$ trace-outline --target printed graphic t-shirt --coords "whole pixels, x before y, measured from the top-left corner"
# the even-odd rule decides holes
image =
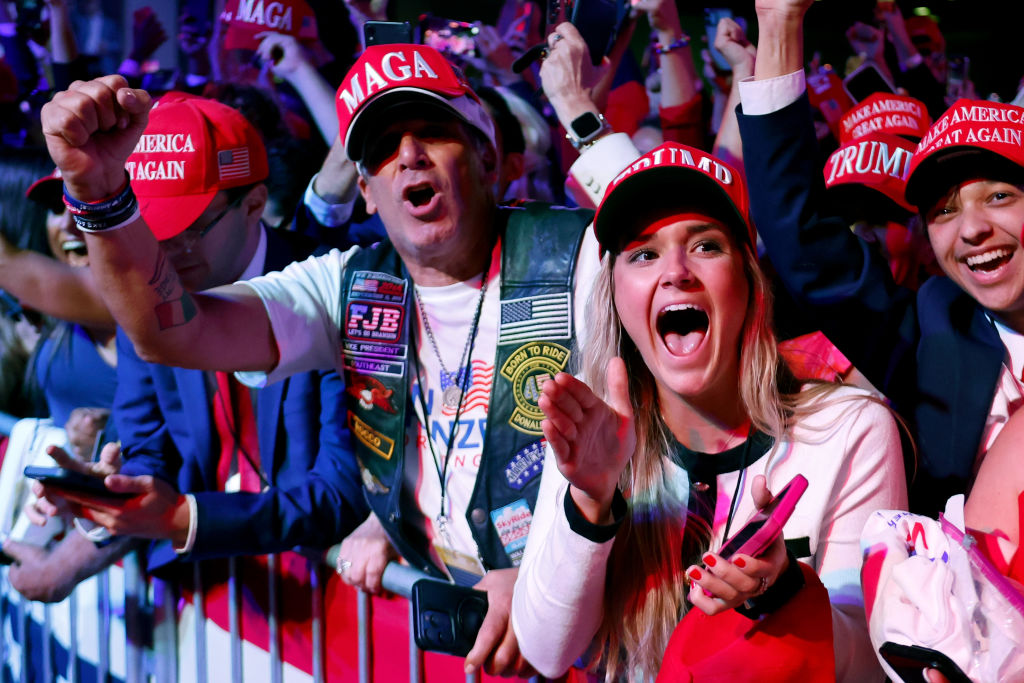
[[[440,362],[422,324],[412,292],[407,293],[406,310],[415,323],[410,342],[416,342],[420,379],[416,378],[416,362],[409,362],[410,395],[417,419],[407,419],[406,444],[417,443],[418,459],[407,450],[404,473],[406,490],[413,492],[423,516],[418,522],[435,548],[435,562],[448,568],[459,583],[471,583],[470,574],[482,574],[477,547],[465,516],[478,474],[487,424],[489,394],[502,369],[494,367],[500,323],[500,244],[493,253],[479,325],[469,361],[469,378],[446,466],[444,462],[457,409],[444,406]],[[271,373],[239,373],[240,380],[257,386],[312,369],[335,368],[344,375],[339,329],[344,323],[340,297],[345,266],[359,246],[343,253],[336,251],[287,266],[283,271],[245,282],[260,296],[268,312],[280,354],[279,364]],[[416,287],[445,367],[449,373],[465,372],[466,364],[460,363],[476,312],[482,276],[443,287]],[[588,228],[578,257],[572,310],[569,317],[581,347],[585,336],[585,313],[600,264],[598,246],[592,230]],[[486,511],[514,563],[521,554],[530,517],[525,499],[498,510]],[[535,466],[519,474],[524,485],[540,474],[544,443],[538,435]],[[509,335],[520,318],[506,304],[504,334]],[[441,529],[441,471],[445,479],[445,528]],[[371,389],[363,388],[367,402],[375,400]],[[530,330],[529,318],[517,323]],[[426,406],[429,418],[423,419],[422,405]],[[429,449],[428,433],[434,448]]]

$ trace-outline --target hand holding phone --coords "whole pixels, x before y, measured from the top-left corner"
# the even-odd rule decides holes
[[[137,494],[131,493],[116,492],[107,488],[104,483],[104,477],[85,474],[72,470],[59,467],[50,467],[28,466],[24,469],[24,476],[34,479],[49,487],[88,496],[118,499],[124,499],[132,497]]]
[[[718,553],[721,557],[730,560],[737,555],[744,554],[754,557],[761,555],[781,534],[784,526],[792,514],[798,501],[809,486],[806,478],[798,474],[775,496],[768,505],[754,513],[741,529],[728,539]]]
[[[411,598],[415,623],[415,642],[420,649],[464,656],[471,650],[488,609],[487,592],[434,579],[421,579],[413,585]]]
[[[874,64],[866,62],[843,79],[843,85],[846,92],[854,102],[860,102],[876,92],[895,93],[895,88]]]
[[[886,641],[879,649],[879,653],[885,661],[900,678],[907,683],[924,680],[923,673],[925,669],[934,669],[943,675],[951,683],[970,683],[971,679],[946,655],[933,649],[912,645],[907,645]]]

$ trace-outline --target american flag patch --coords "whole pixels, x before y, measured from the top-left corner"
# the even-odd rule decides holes
[[[250,173],[250,157],[248,148],[243,147],[229,150],[223,150],[219,152],[217,157],[218,161],[219,177],[220,180],[226,180],[247,177]]]
[[[567,339],[571,337],[570,293],[542,295],[511,300],[501,301],[501,309],[498,344],[516,343],[540,338],[557,339]]]

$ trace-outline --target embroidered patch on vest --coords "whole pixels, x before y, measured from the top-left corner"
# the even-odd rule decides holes
[[[532,514],[526,499],[519,499],[507,505],[492,511],[491,518],[505,551],[514,566],[520,566],[532,520]]]
[[[513,457],[505,468],[504,472],[509,485],[513,489],[520,490],[539,475],[542,471],[546,441],[542,439],[526,446]]]
[[[358,400],[361,407],[367,410],[378,408],[388,413],[395,414],[397,410],[392,402],[393,390],[388,388],[377,379],[363,375],[350,374],[346,387],[346,391]]]
[[[405,281],[390,274],[373,271],[355,271],[349,286],[342,339],[343,366],[350,384],[357,384],[357,375],[371,375],[395,377],[403,377],[408,345],[403,338],[406,310],[405,305],[407,290]]]
[[[365,299],[399,304],[403,304],[405,300],[405,282],[400,278],[385,273],[370,271],[357,271],[353,276],[350,290],[349,299]]]
[[[500,323],[498,341],[498,345],[511,344],[538,338],[561,339],[569,339],[572,332],[570,302],[571,298],[569,293],[534,296],[501,301]]]
[[[405,310],[402,306],[351,301],[347,307],[345,324],[346,334],[350,339],[391,343],[397,343],[400,339],[404,314]]]
[[[364,466],[362,462],[359,462],[359,466],[362,480],[364,486],[369,493],[375,495],[381,495],[389,493],[390,489],[381,482],[369,469]]]
[[[349,410],[348,415],[348,426],[353,435],[362,443],[373,452],[387,460],[391,458],[394,452],[395,441],[372,427]]]
[[[571,353],[566,347],[550,342],[531,342],[520,347],[506,360],[501,369],[501,375],[512,384],[512,390],[515,409],[508,422],[511,426],[521,432],[532,435],[542,436],[540,424],[544,416],[538,405],[541,387],[544,381],[551,379],[567,366]]]

